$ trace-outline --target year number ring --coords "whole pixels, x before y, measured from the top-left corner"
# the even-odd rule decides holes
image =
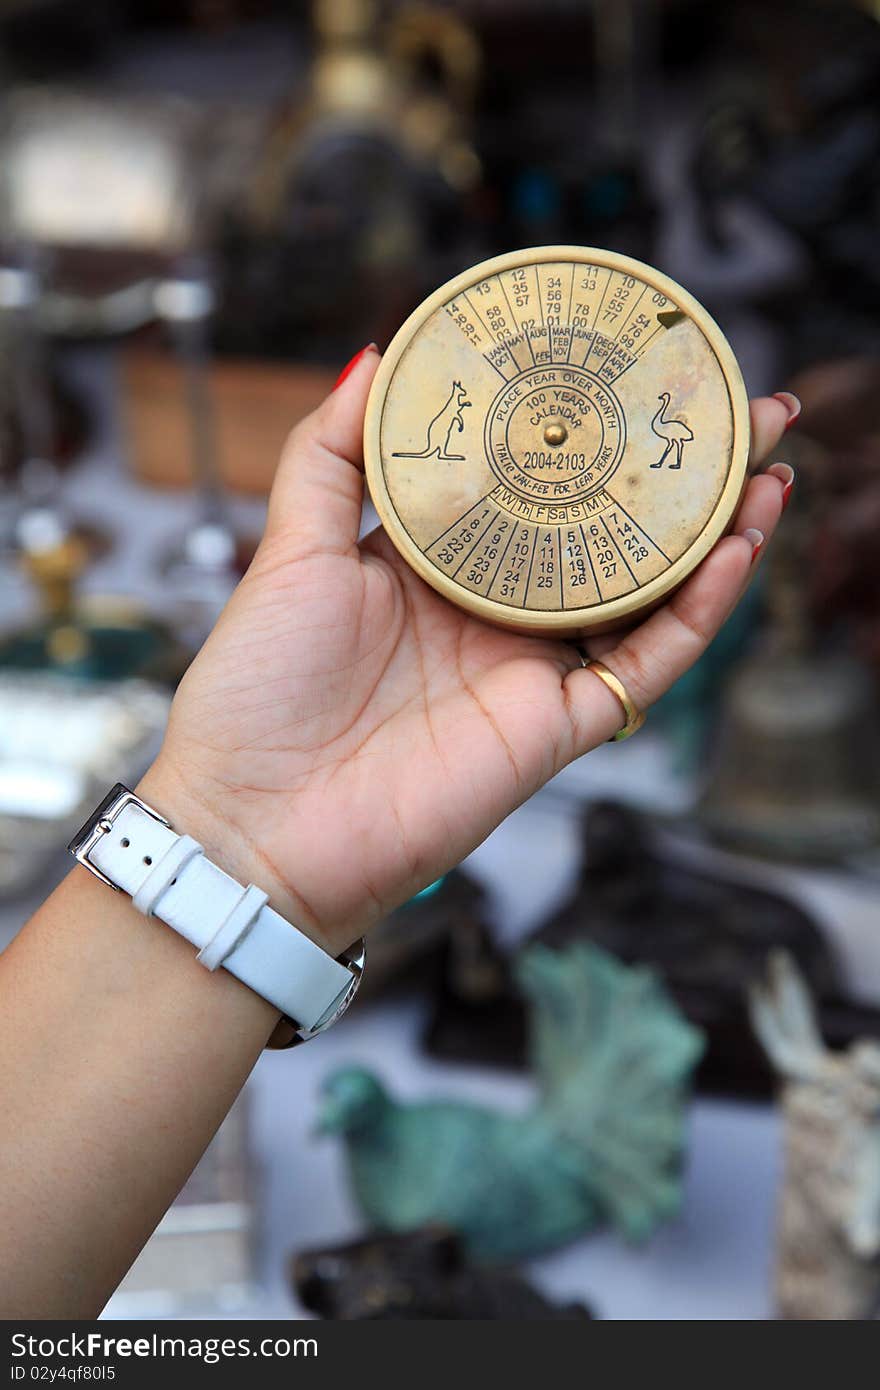
[[[438,289],[410,316],[393,339],[376,374],[366,413],[364,445],[368,487],[382,523],[400,554],[429,585],[465,611],[497,625],[552,637],[608,631],[652,610],[682,583],[731,525],[745,485],[749,443],[748,399],[736,358],[717,325],[697,301],[674,281],[642,262],[595,248],[559,246],[513,252],[479,264]]]

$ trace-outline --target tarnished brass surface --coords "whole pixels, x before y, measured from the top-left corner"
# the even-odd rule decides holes
[[[435,291],[404,324],[386,351],[371,392],[365,424],[366,475],[377,511],[397,549],[424,579],[454,603],[494,623],[536,633],[571,634],[614,628],[655,605],[683,581],[730,525],[744,485],[749,442],[748,400],[734,355],[714,321],[685,290],[647,265],[610,252],[564,245],[519,251],[480,264]]]

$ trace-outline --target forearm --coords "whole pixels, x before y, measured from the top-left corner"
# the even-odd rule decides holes
[[[278,1019],[277,1010],[221,969],[211,974],[196,962],[194,948],[160,922],[138,914],[128,899],[76,867],[0,958],[0,1100],[4,1138],[0,1148],[0,1316],[91,1317],[101,1308],[197,1162],[261,1052]],[[199,826],[179,825],[198,836]]]

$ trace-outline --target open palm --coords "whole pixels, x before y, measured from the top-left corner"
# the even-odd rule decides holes
[[[357,544],[362,502],[361,435],[366,397],[379,356],[368,352],[342,386],[292,436],[278,470],[265,537],[249,570],[177,693],[165,746],[151,777],[168,789],[182,828],[198,835],[226,868],[268,890],[277,909],[337,952],[379,917],[460,860],[507,815],[564,765],[610,737],[623,721],[619,702],[582,664],[572,644],[503,632],[461,613],[406,567],[381,530]],[[757,530],[769,538],[780,516],[786,472],[752,478],[733,534],[722,541],[671,601],[626,636],[595,639],[586,645],[621,677],[639,707],[651,705],[700,654],[732,609],[750,577]],[[784,429],[787,408],[774,398],[753,403],[754,454],[764,458]]]

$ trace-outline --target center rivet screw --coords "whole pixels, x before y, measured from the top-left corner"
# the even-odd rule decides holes
[[[546,426],[544,430],[544,439],[547,445],[554,447],[558,447],[564,443],[568,436],[568,431],[564,424],[558,421],[551,421]]]

